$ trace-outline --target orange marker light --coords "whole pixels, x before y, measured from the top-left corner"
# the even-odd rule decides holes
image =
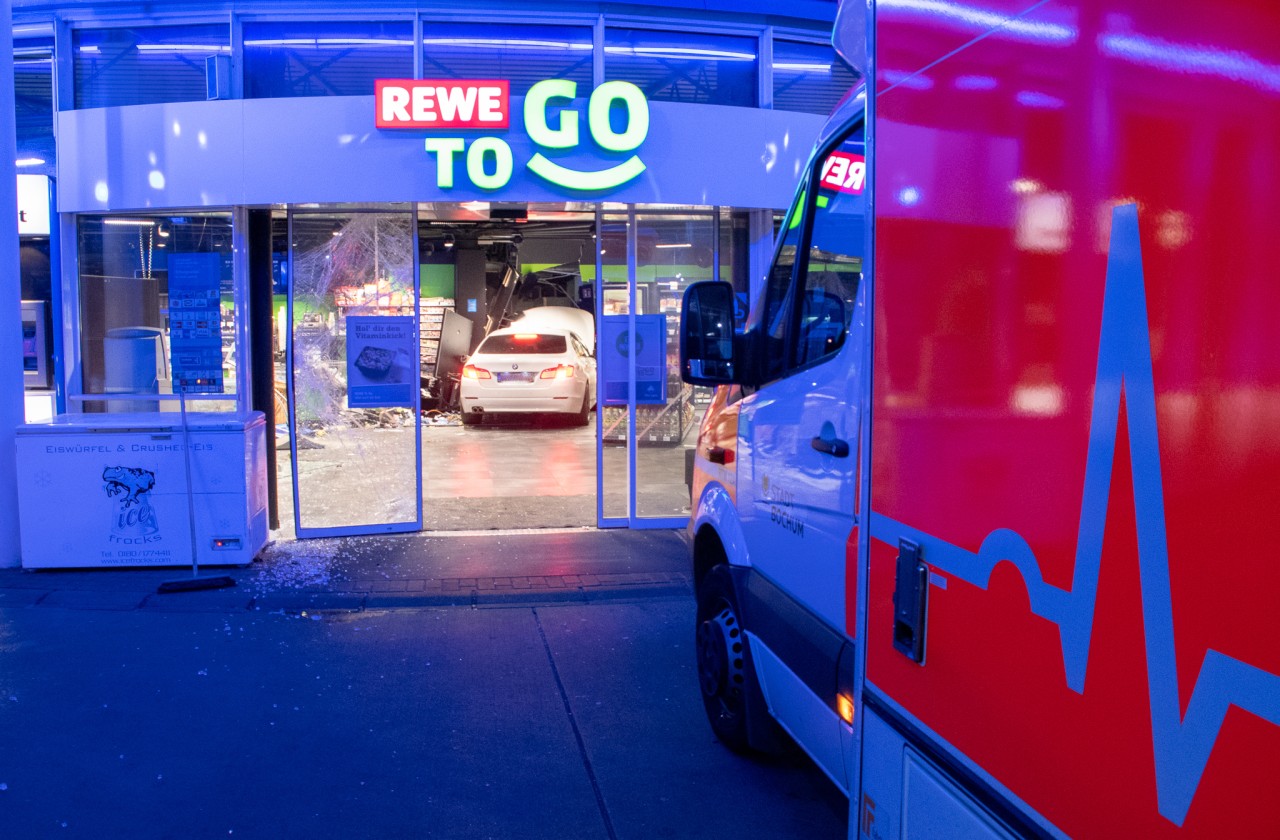
[[[852,698],[842,693],[837,695],[837,711],[842,720],[847,724],[852,725],[854,718],[855,708]]]

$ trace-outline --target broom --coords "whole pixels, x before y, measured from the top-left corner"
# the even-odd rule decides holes
[[[168,593],[225,588],[235,586],[235,580],[227,575],[208,576],[200,577],[198,567],[198,543],[196,531],[190,439],[185,400],[186,385],[179,385],[180,409],[184,448],[187,497],[190,529],[192,564],[192,577],[162,582],[157,589],[158,593]]]

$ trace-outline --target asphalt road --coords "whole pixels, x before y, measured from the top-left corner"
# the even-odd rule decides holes
[[[703,717],[692,662],[692,597],[662,586],[615,592],[611,598],[557,601],[533,592],[455,606],[421,606],[411,598],[390,609],[306,613],[267,602],[165,601],[198,595],[155,596],[135,605],[115,593],[95,602],[90,591],[60,607],[54,596],[75,577],[23,576],[55,591],[0,600],[0,837],[175,838],[700,838],[843,838],[847,831],[847,803],[824,776],[800,755],[768,760],[738,757],[716,742]],[[494,555],[468,540],[449,553],[450,574],[493,570]],[[587,537],[598,557],[615,536]],[[528,557],[512,563],[537,572]]]

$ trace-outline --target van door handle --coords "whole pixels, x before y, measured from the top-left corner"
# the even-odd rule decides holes
[[[820,436],[815,436],[811,441],[811,447],[815,450],[840,458],[847,457],[850,451],[849,445],[846,441],[836,438],[827,438]]]

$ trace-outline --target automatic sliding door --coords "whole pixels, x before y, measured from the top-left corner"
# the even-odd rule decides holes
[[[682,213],[639,214],[635,217],[636,241],[636,298],[650,315],[636,331],[643,344],[638,353],[636,404],[634,517],[652,526],[680,526],[691,513],[688,467],[705,398],[711,392],[682,383],[679,362],[679,333],[683,292],[693,281],[714,279],[717,247],[716,217],[708,214]]]
[[[626,524],[632,527],[680,527],[690,515],[689,465],[703,406],[709,401],[710,389],[696,389],[680,381],[678,335],[683,290],[692,282],[714,278],[718,261],[717,216],[705,211],[649,213],[633,211],[601,216],[599,243],[601,275],[598,292],[600,318],[599,385],[601,452],[601,525]]]
[[[416,227],[412,212],[298,213],[290,213],[290,246],[292,273],[289,301],[289,349],[290,435],[294,468],[295,525],[299,537],[420,530],[422,521],[419,404]]]

